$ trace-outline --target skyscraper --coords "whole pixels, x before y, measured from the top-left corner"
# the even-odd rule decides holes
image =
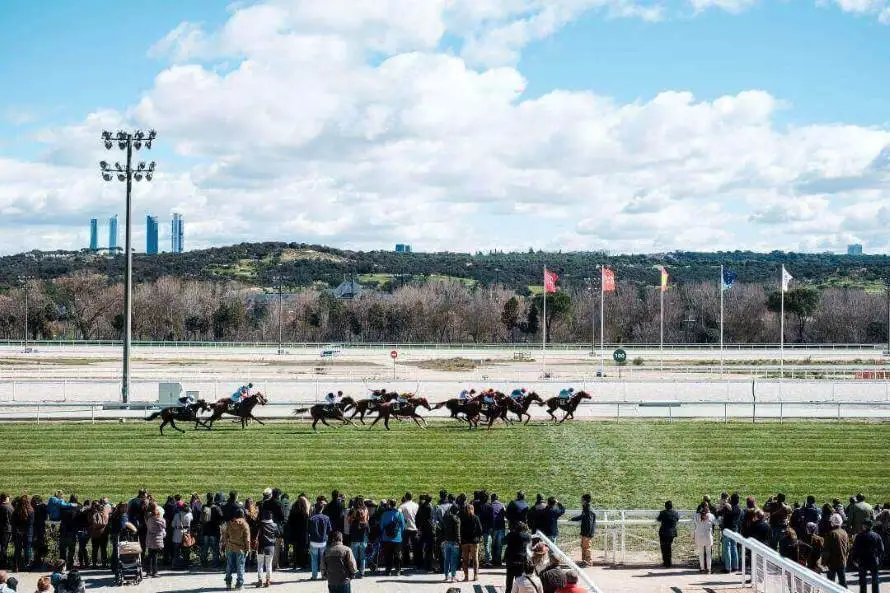
[[[174,213],[171,228],[171,244],[173,253],[182,253],[184,248],[183,246],[184,230],[182,214],[178,213]]]
[[[98,221],[95,217],[90,220],[90,245],[89,249],[94,251],[98,249]]]
[[[158,218],[155,216],[148,215],[146,219],[146,253],[150,255],[158,253]]]
[[[863,255],[863,248],[862,244],[851,244],[847,246],[847,255],[859,256]]]
[[[109,235],[108,248],[109,250],[113,250],[117,249],[118,245],[118,218],[116,214],[108,219],[108,231]]]

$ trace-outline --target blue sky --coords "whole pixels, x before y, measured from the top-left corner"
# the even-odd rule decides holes
[[[890,219],[887,191],[890,171],[872,164],[890,140],[889,5],[882,0],[867,5],[838,2],[751,2],[736,0],[636,4],[622,0],[486,2],[423,0],[358,7],[344,0],[275,0],[233,4],[212,0],[48,1],[4,0],[0,5],[0,81],[0,183],[0,212],[35,244],[71,249],[84,243],[88,218],[115,213],[118,189],[93,183],[94,147],[84,148],[105,124],[158,127],[163,141],[157,154],[165,174],[150,188],[136,214],[185,212],[188,248],[252,239],[304,240],[360,249],[412,241],[419,249],[480,248],[610,249],[616,251],[727,248],[841,249],[847,241],[861,241],[878,251],[888,247],[874,221]],[[19,242],[0,245],[0,253],[16,249]],[[472,229],[473,240],[451,228]]]

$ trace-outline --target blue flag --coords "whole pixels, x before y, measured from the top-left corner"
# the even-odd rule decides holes
[[[737,276],[735,272],[728,268],[724,268],[722,278],[722,290],[727,290],[731,288]]]

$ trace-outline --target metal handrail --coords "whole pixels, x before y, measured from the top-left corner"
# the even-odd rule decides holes
[[[579,579],[583,581],[591,593],[601,593],[603,592],[584,570],[583,570],[563,552],[559,549],[555,543],[539,531],[535,531],[534,537],[539,538],[549,548],[551,553],[558,558],[560,562],[572,568],[578,574]]]

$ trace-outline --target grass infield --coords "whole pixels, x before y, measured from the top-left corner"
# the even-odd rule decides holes
[[[573,507],[582,493],[590,491],[598,507],[659,508],[667,497],[683,508],[693,507],[704,492],[717,496],[722,489],[756,495],[759,501],[779,490],[794,500],[813,493],[820,502],[862,491],[872,503],[890,501],[890,469],[886,463],[890,440],[890,424],[862,423],[813,423],[757,424],[697,422],[630,422],[626,423],[576,422],[558,426],[535,424],[470,432],[449,423],[435,421],[427,431],[405,423],[393,423],[393,430],[327,429],[314,435],[304,423],[287,422],[252,426],[244,431],[225,421],[214,430],[159,436],[156,423],[137,421],[124,424],[102,423],[0,424],[4,462],[0,477],[0,492],[48,494],[57,488],[88,498],[107,494],[114,500],[129,498],[143,485],[158,495],[235,489],[255,497],[265,486],[276,485],[293,496],[300,491],[315,495],[337,488],[351,495],[396,496],[407,491],[436,493],[440,488],[467,492],[484,487],[508,499],[520,487],[530,494],[554,494]]]

